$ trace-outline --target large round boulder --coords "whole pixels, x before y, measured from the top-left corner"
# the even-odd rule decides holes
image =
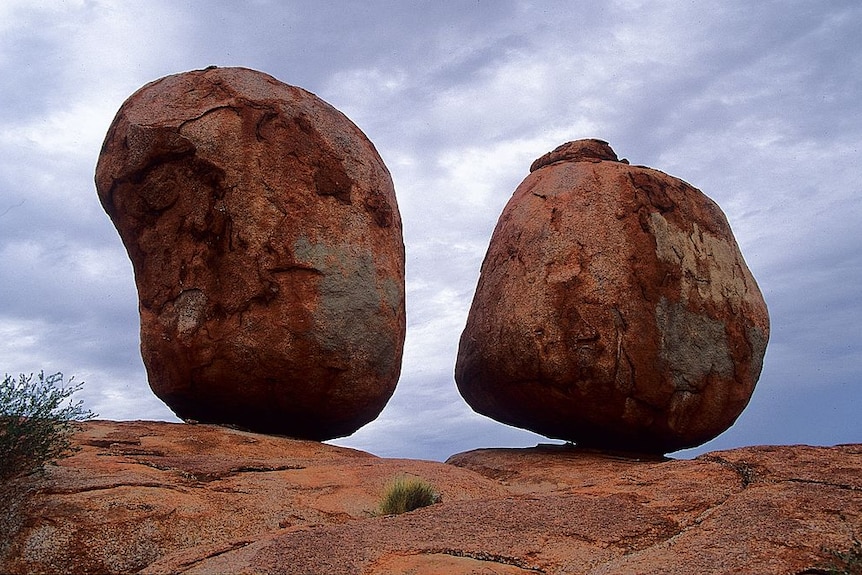
[[[107,134],[95,173],[99,199],[117,228],[133,264],[139,298],[142,355],[153,391],[181,418],[236,425],[257,431],[319,440],[348,435],[377,416],[393,393],[400,371],[405,330],[404,257],[401,222],[390,174],[371,142],[347,117],[314,95],[251,69],[213,67],[162,78],[139,89],[121,106]]]
[[[683,181],[653,169],[627,165],[600,139],[569,142],[538,159],[503,211],[490,242],[458,354],[455,375],[460,392],[475,411],[508,424],[594,448],[663,453],[698,445],[728,429],[747,405],[760,373],[769,333],[767,307],[718,205]]]

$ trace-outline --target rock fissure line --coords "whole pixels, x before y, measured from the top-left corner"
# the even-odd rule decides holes
[[[204,111],[194,117],[183,120],[176,128],[178,134],[182,136],[181,131],[188,124],[197,121],[214,112],[225,109],[233,111],[239,116],[241,116],[241,107],[235,104],[227,104],[225,105],[221,105],[215,106]],[[160,126],[152,126],[156,128]]]
[[[164,471],[174,472],[180,474],[183,478],[199,482],[207,483],[236,475],[242,473],[260,473],[301,470],[306,468],[301,465],[290,464],[279,466],[257,466],[251,465],[232,468],[223,472],[215,472],[211,473],[205,472],[196,472],[167,465],[159,464],[155,462],[144,460],[135,460],[136,463]]]
[[[231,469],[227,475],[238,473],[243,473],[272,472],[294,470],[302,470],[306,467],[299,465],[289,465],[285,465],[272,467],[268,466],[243,466]]]
[[[134,459],[133,463],[156,469],[160,471],[165,471],[175,473],[179,475],[185,480],[194,482],[205,483],[218,478],[206,479],[207,475],[204,473],[200,474],[187,470],[164,464],[160,464],[155,462],[146,460]]]
[[[755,466],[745,461],[733,462],[718,456],[707,456],[702,460],[716,463],[724,467],[732,470],[739,476],[743,490],[756,481],[757,481],[756,471]]]
[[[703,459],[714,462],[727,468],[731,469],[739,475],[743,488],[746,488],[754,483],[763,482],[773,483],[790,482],[795,483],[819,485],[852,491],[862,491],[862,487],[844,483],[839,483],[815,479],[810,479],[795,477],[768,479],[758,477],[755,465],[744,461],[732,462],[718,456],[710,456]]]
[[[641,549],[634,550],[630,553],[625,553],[624,556],[633,556],[661,546],[672,546],[676,540],[690,532],[698,529],[700,525],[741,491],[737,491],[728,495],[728,496],[719,502],[708,507],[690,522],[686,525],[681,525],[678,521],[677,524],[680,528],[678,532],[666,538],[656,542]]]
[[[164,484],[165,483],[153,482],[123,483],[118,482],[104,485],[90,486],[72,489],[56,488],[49,488],[40,490],[40,493],[47,495],[68,495],[82,493],[112,490],[126,487],[133,488],[145,488],[166,489],[185,493],[185,489]]]
[[[459,557],[472,559],[480,561],[512,566],[542,574],[547,573],[540,568],[529,565],[519,558],[500,555],[481,551],[475,552],[449,548],[431,549],[425,553],[432,554],[443,554],[455,557]]]
[[[799,478],[793,478],[781,479],[776,482],[787,482],[818,485],[853,491],[862,491],[862,487],[848,484],[836,483],[822,480]]]
[[[121,446],[141,446],[141,442],[140,439],[130,440],[99,439],[98,439],[86,440],[85,445],[100,448],[109,448],[113,449],[117,448],[121,448]]]
[[[121,456],[133,458],[136,457],[162,457],[166,454],[162,451],[143,448],[127,447],[121,445],[116,447],[112,446],[111,451],[101,453],[98,455],[107,456]]]
[[[206,555],[195,558],[175,566],[177,573],[183,573],[197,565],[203,562],[247,546],[254,542],[253,540],[242,540],[231,542]]]

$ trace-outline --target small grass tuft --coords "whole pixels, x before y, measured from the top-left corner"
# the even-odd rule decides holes
[[[380,505],[380,514],[385,515],[396,515],[414,510],[440,502],[440,495],[436,492],[431,484],[418,478],[397,477],[387,487]]]

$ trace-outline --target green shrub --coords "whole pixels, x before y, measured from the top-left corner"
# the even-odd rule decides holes
[[[411,511],[423,507],[431,505],[440,501],[440,496],[435,491],[432,485],[420,479],[399,477],[389,484],[380,505],[380,512],[384,515],[393,515]]]
[[[96,416],[90,411],[82,408],[83,401],[73,402],[70,397],[82,388],[83,383],[72,384],[73,377],[64,387],[62,372],[46,376],[41,371],[37,378],[21,374],[17,380],[7,374],[0,385],[0,483],[43,470],[45,464],[67,454],[70,446],[70,438],[79,422]]]

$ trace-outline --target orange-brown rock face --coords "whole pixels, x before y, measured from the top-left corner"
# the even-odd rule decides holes
[[[375,457],[355,450],[213,426],[144,422],[87,422],[73,440],[75,454],[49,467],[18,514],[20,529],[1,537],[4,517],[0,516],[0,573],[189,574],[259,573],[277,575],[514,574],[582,575],[771,574],[851,572],[836,554],[851,550],[862,526],[862,445],[752,447],[706,454],[692,460],[621,457],[569,446],[541,446],[525,449],[482,449],[455,455],[446,463]],[[397,516],[375,515],[387,484],[396,476],[418,477],[434,485],[443,502]]]
[[[133,574],[168,554],[178,554],[190,562],[242,545],[267,534],[367,519],[376,513],[386,485],[400,475],[419,477],[433,484],[447,501],[486,497],[506,491],[495,482],[464,469],[434,462],[384,459],[359,451],[320,443],[241,431],[212,425],[192,425],[157,422],[88,422],[74,438],[75,455],[48,467],[45,477],[36,479],[38,489],[20,510],[22,529],[4,542],[0,516],[0,574],[58,573]]]
[[[490,243],[459,350],[455,374],[461,394],[476,411],[502,422],[593,447],[663,453],[701,444],[729,428],[747,404],[760,373],[769,331],[767,308],[719,207],[695,188],[662,172],[621,162],[605,141],[585,140],[567,143],[536,161],[502,213]]]
[[[405,329],[404,288],[404,254],[400,219],[390,175],[369,139],[345,116],[309,92],[282,83],[265,74],[242,68],[211,68],[167,77],[142,87],[123,104],[109,130],[96,169],[96,184],[101,202],[117,228],[133,264],[140,303],[142,354],[152,390],[182,418],[239,425],[253,430],[316,439],[348,435],[377,416],[391,396],[399,376]]]

